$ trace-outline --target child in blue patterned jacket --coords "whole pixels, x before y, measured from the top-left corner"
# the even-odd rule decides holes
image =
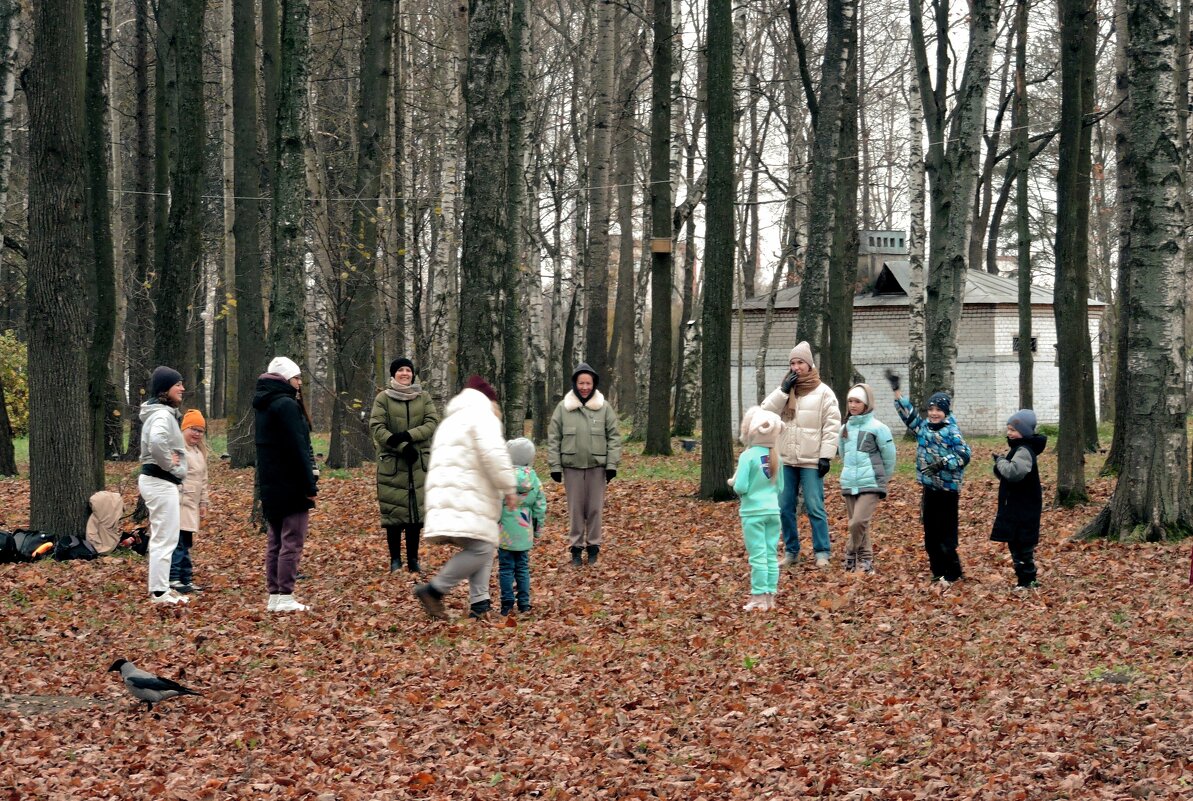
[[[935,392],[927,399],[927,421],[920,417],[909,401],[903,398],[898,388],[898,376],[888,376],[894,391],[896,410],[907,427],[917,437],[916,476],[923,489],[921,515],[924,532],[924,542],[934,581],[946,586],[962,578],[962,569],[957,552],[959,495],[965,468],[971,459],[972,453],[951,414],[951,399],[945,392]]]
[[[517,438],[507,443],[515,475],[515,487],[518,503],[514,510],[503,506],[500,524],[498,557],[499,565],[500,609],[503,616],[511,614],[516,600],[519,612],[531,611],[529,557],[531,548],[536,541],[545,518],[547,504],[540,480],[532,467],[535,456],[535,445],[527,438]]]
[[[774,609],[779,571],[777,552],[780,532],[779,495],[783,485],[783,472],[776,447],[785,423],[777,415],[756,405],[746,411],[741,422],[740,439],[746,447],[739,459],[736,474],[728,482],[741,500],[740,513],[743,535],[748,554],[751,571],[751,597],[743,607],[745,611],[766,610]]]

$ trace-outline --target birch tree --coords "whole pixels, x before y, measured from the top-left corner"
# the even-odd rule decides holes
[[[1190,506],[1185,373],[1187,367],[1184,336],[1185,271],[1184,188],[1177,124],[1175,80],[1177,13],[1176,0],[1127,0],[1127,72],[1130,97],[1129,128],[1131,146],[1126,166],[1131,173],[1130,246],[1124,280],[1128,281],[1127,304],[1122,307],[1126,330],[1126,347],[1122,354],[1123,368],[1130,372],[1130,394],[1121,397],[1118,424],[1131,431],[1131,445],[1122,452],[1122,469],[1110,502],[1084,532],[1128,541],[1159,540],[1186,536],[1193,531],[1193,511]]]

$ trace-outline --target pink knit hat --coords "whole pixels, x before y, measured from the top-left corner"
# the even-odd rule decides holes
[[[766,447],[773,447],[777,444],[779,436],[785,425],[778,415],[768,411],[759,406],[755,406],[748,409],[743,416],[740,431],[740,439],[744,445],[751,446],[756,445]]]

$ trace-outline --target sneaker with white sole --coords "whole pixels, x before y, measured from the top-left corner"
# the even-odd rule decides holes
[[[154,604],[169,605],[175,605],[181,603],[185,603],[186,599],[179,595],[170,592],[166,592],[159,596],[150,594],[150,602]]]
[[[829,556],[825,555],[817,555],[815,563],[817,568],[821,568],[828,567],[830,564]]]
[[[270,594],[268,597],[267,607],[267,611],[275,611],[279,595],[275,594]]]
[[[779,566],[782,569],[793,567],[798,563],[798,554],[793,554],[788,552],[784,554]]]
[[[749,601],[742,606],[743,611],[766,610],[766,598],[765,594],[752,594]]]
[[[299,612],[308,611],[310,607],[297,601],[292,594],[287,595],[278,595],[273,611],[278,612]]]
[[[167,591],[166,595],[171,595],[176,598],[178,603],[187,604],[192,600],[187,596],[172,588]]]

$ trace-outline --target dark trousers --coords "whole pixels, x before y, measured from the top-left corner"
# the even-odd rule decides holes
[[[1017,545],[1013,543],[1008,543],[1009,550],[1011,555],[1018,585],[1025,587],[1030,586],[1036,581],[1037,571],[1034,559],[1035,545]]]
[[[517,551],[498,549],[500,598],[501,610],[503,614],[508,613],[515,605],[515,584],[516,586],[516,602],[520,611],[530,610],[530,582],[529,559],[530,551]]]
[[[945,490],[923,488],[921,515],[924,532],[924,544],[933,577],[942,577],[948,581],[955,581],[962,577],[962,569],[957,552],[959,493]]]
[[[190,550],[193,545],[193,531],[180,531],[180,535],[171,558],[170,579],[171,583],[178,581],[184,584],[190,584],[193,577],[193,565],[190,555]]]
[[[278,594],[287,595],[292,594],[309,524],[309,511],[304,510],[284,517],[267,519],[268,540],[265,563],[268,592],[272,595]]]
[[[406,524],[395,526],[385,526],[389,554],[392,561],[401,562],[401,548],[403,536],[405,540],[407,555],[407,567],[411,572],[415,572],[418,566],[419,545],[421,525]]]

